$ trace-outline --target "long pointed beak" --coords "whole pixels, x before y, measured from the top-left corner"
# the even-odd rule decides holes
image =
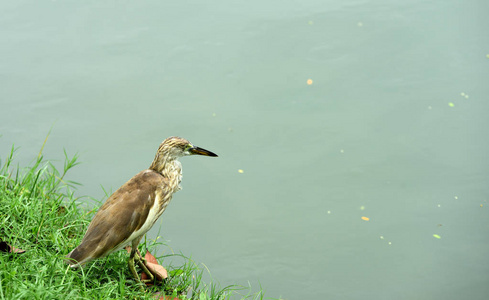
[[[218,155],[212,152],[199,147],[195,147],[195,146],[191,148],[190,147],[189,152],[192,154],[208,156],[214,157],[218,157]]]

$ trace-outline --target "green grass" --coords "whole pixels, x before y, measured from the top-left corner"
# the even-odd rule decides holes
[[[29,167],[23,168],[13,165],[15,150],[13,146],[6,158],[0,157],[0,240],[25,251],[25,253],[14,253],[0,252],[0,299],[155,299],[155,293],[160,292],[159,297],[166,295],[177,296],[181,299],[263,299],[262,291],[252,295],[247,288],[236,286],[220,287],[215,283],[203,283],[202,276],[207,270],[180,253],[157,257],[158,261],[167,268],[169,275],[168,279],[154,287],[141,291],[131,278],[127,265],[128,254],[124,251],[119,251],[110,255],[106,258],[89,263],[85,268],[72,270],[62,259],[80,242],[96,208],[87,212],[77,207],[78,199],[74,193],[77,183],[65,180],[65,174],[78,164],[78,156],[69,157],[65,152],[64,170],[58,171],[53,164],[43,159],[42,151]],[[139,247],[143,254],[148,249],[153,253],[165,246],[154,241],[144,243]],[[176,259],[182,264],[177,266],[169,266],[164,263]]]

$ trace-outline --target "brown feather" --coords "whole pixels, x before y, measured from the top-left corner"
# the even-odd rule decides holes
[[[107,255],[116,250],[120,249],[130,236],[134,232],[140,229],[146,220],[151,207],[153,207],[156,195],[161,193],[161,187],[166,185],[167,179],[160,174],[152,170],[146,170],[139,173],[132,178],[111,195],[108,199],[101,207],[91,222],[87,231],[80,245],[73,250],[67,257],[81,264]],[[165,199],[166,202],[171,199]]]

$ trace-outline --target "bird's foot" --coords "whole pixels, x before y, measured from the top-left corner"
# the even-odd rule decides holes
[[[147,279],[142,279],[141,282],[148,283],[154,282],[155,277],[151,271],[148,268],[146,259],[142,257],[138,249],[136,255],[137,262],[139,266],[146,275],[149,278]]]
[[[130,257],[128,263],[129,268],[131,273],[133,277],[139,285],[141,290],[144,291],[144,287],[143,283],[139,277],[139,276],[135,268],[135,259],[134,257]]]
[[[130,271],[132,275],[143,291],[145,284],[153,283],[157,280],[162,280],[167,278],[167,273],[166,269],[159,265],[155,257],[148,252],[146,254],[147,258],[142,257],[138,249],[136,247],[134,250],[129,247],[126,247],[126,250],[130,253],[130,257],[128,263]],[[136,262],[143,272],[140,278],[136,270],[135,265]]]

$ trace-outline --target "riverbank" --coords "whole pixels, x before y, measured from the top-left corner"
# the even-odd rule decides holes
[[[77,155],[69,157],[66,152],[63,170],[57,170],[53,164],[43,159],[42,150],[30,166],[24,168],[14,165],[15,150],[13,146],[8,156],[0,155],[0,299],[112,299],[116,298],[139,299],[227,299],[231,298],[252,299],[262,299],[264,294],[245,294],[249,289],[236,286],[220,287],[215,282],[205,283],[201,279],[205,271],[195,262],[181,254],[173,254],[157,257],[159,263],[167,268],[169,278],[141,291],[130,275],[127,265],[128,254],[122,250],[89,264],[85,268],[73,270],[64,263],[64,256],[72,250],[80,241],[97,207],[89,211],[83,211],[78,206],[79,199],[74,191],[78,183],[65,180],[65,175],[79,163]],[[139,246],[143,255],[148,250],[153,253],[165,246],[155,241],[146,241]],[[165,266],[165,260],[173,256],[182,258],[182,264],[178,266]]]

